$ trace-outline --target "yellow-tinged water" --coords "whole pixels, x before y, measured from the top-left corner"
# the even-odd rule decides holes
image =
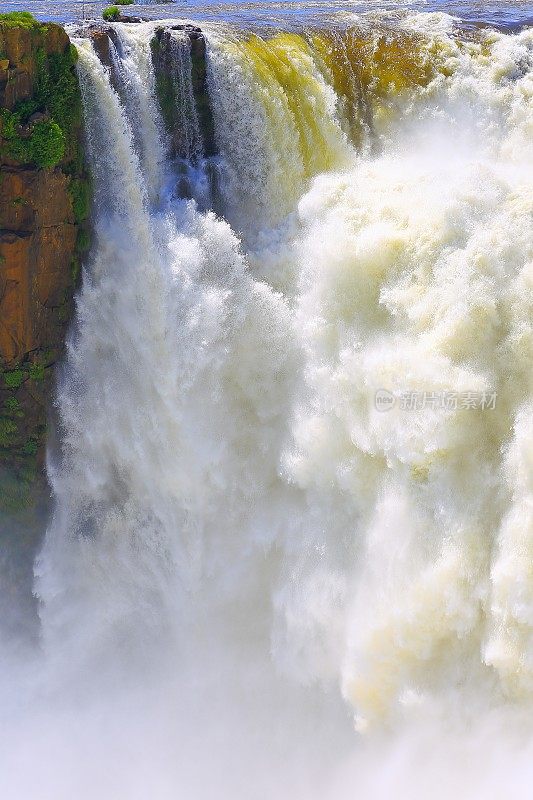
[[[465,36],[451,35],[449,27],[442,26],[442,15],[434,15],[433,27],[404,23],[393,28],[382,25],[353,24],[340,27],[270,35],[222,33],[214,28],[209,37],[211,68],[217,83],[214,104],[218,108],[219,139],[233,169],[233,190],[239,210],[255,208],[267,224],[281,221],[294,207],[297,200],[314,175],[342,168],[353,158],[354,151],[361,156],[378,153],[395,138],[404,117],[415,120],[417,113],[426,114],[429,106],[438,119],[440,97],[448,101],[459,86],[464,89],[471,80],[486,82],[505,81],[509,64],[498,55],[503,35],[488,30]],[[232,93],[231,105],[249,108],[246,122],[228,119],[228,104],[223,108],[218,101]]]
[[[79,329],[71,341],[58,399],[63,435],[63,460],[50,470],[57,507],[35,572],[40,602],[42,652],[0,746],[0,766],[14,800],[186,798],[216,799],[401,800],[530,800],[532,776],[533,628],[533,35],[484,32],[461,39],[445,14],[402,16],[396,25],[249,35],[216,24],[206,30],[209,92],[217,137],[223,219],[175,196],[176,174],[161,135],[148,46],[154,27],[116,24],[125,89],[119,97],[87,38],[78,42],[88,148],[94,175],[97,238],[78,304]]]
[[[439,69],[444,69],[442,55],[435,43],[414,33],[402,32],[395,34],[365,32],[353,27],[346,30],[313,32],[307,34],[281,33],[264,38],[254,34],[244,41],[228,42],[225,46],[243,65],[253,84],[253,90],[263,106],[276,139],[287,142],[290,131],[296,132],[301,175],[306,178],[341,165],[346,153],[346,144],[341,131],[346,132],[352,143],[359,147],[364,146],[375,117],[385,115],[387,106],[399,96],[428,85]]]
[[[366,532],[370,567],[353,602],[353,634],[343,672],[344,693],[367,723],[381,722],[406,704],[410,686],[416,685],[419,699],[450,678],[450,664],[481,664],[480,682],[495,682],[503,696],[525,700],[531,696],[530,628],[524,609],[531,601],[529,482],[524,441],[530,391],[531,325],[527,322],[530,295],[532,118],[531,33],[514,38],[488,31],[461,38],[437,16],[386,30],[355,25],[336,30],[245,37],[244,41],[220,43],[239,61],[241,86],[249,85],[262,123],[247,117],[255,147],[227,150],[244,197],[248,192],[243,164],[262,164],[272,206],[246,208],[255,229],[280,223],[291,210],[305,229],[298,242],[299,329],[305,332],[309,358],[307,377],[319,409],[302,423],[299,455],[291,463],[291,477],[305,487],[342,482],[335,470],[335,457],[357,465],[346,469],[355,483],[342,485],[358,505],[371,493]],[[369,388],[406,383],[435,392],[467,382],[474,393],[494,390],[498,397],[498,413],[439,418],[368,416],[364,409]],[[249,237],[255,266],[285,289],[294,253],[278,246],[271,228],[268,236]],[[511,488],[510,464],[514,464],[521,488]],[[368,619],[364,609],[370,595],[376,603]],[[329,447],[332,461],[325,467],[323,448]],[[509,438],[517,419],[521,435]]]

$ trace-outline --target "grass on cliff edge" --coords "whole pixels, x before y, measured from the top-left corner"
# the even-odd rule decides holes
[[[117,20],[120,16],[120,11],[118,6],[114,5],[108,7],[103,10],[102,15],[103,19],[107,21],[113,21]]]
[[[5,27],[12,28],[19,27],[29,29],[39,27],[40,23],[35,19],[31,13],[22,11],[18,12],[0,13],[0,24]]]
[[[102,15],[103,19],[107,21],[114,21],[120,19],[120,10],[118,6],[124,6],[133,4],[135,0],[115,0],[115,4],[111,6],[107,7],[103,10]]]

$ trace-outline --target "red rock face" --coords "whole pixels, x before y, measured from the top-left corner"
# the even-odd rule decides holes
[[[68,186],[70,179],[59,171],[30,170],[5,167],[0,185],[0,356],[5,363],[16,362],[35,349],[53,346],[62,326],[58,314],[68,295],[72,293],[72,271],[70,267],[76,244],[76,228]]]
[[[80,226],[74,215],[72,196],[73,177],[82,177],[73,161],[52,168],[42,169],[15,161],[7,155],[0,132],[0,511],[2,507],[2,488],[6,470],[15,470],[15,475],[29,475],[28,468],[36,477],[43,462],[47,411],[51,403],[54,364],[62,352],[67,325],[71,316],[79,256],[76,245]],[[33,96],[37,78],[37,52],[65,54],[70,45],[67,34],[59,25],[48,24],[30,30],[18,27],[10,28],[0,24],[0,107],[12,111],[18,102]],[[71,157],[76,148],[80,131],[76,130],[76,147],[67,141],[67,149]]]
[[[58,168],[45,170],[31,169],[18,164],[0,151],[2,178],[0,182],[0,359],[5,366],[19,361],[36,349],[57,346],[63,333],[63,315],[58,311],[72,292],[72,271],[70,267],[75,251],[76,229],[69,190],[70,178]],[[21,27],[0,27],[0,49],[6,69],[0,71],[0,106],[11,110],[17,102],[32,96],[36,79],[36,59],[39,48],[47,53],[63,53],[69,46],[68,36],[60,26],[49,25],[36,31]]]

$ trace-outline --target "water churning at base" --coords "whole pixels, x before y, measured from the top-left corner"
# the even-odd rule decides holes
[[[532,361],[533,261],[533,34],[482,34],[468,41],[455,37],[448,16],[412,15],[385,32],[355,26],[344,32],[237,36],[214,26],[207,31],[207,81],[215,128],[222,219],[183,198],[175,156],[197,162],[204,156],[183,31],[172,32],[167,43],[183,149],[172,156],[151,56],[155,25],[116,26],[123,89],[117,92],[87,39],[76,39],[96,202],[96,242],[87,268],[58,397],[63,452],[49,470],[57,507],[36,570],[44,651],[51,674],[77,696],[84,684],[111,695],[126,673],[151,731],[166,731],[134,783],[163,799],[181,788],[192,797],[391,797],[391,782],[372,781],[377,763],[390,763],[395,796],[409,795],[402,758],[421,771],[413,796],[425,795],[414,722],[427,740],[454,754],[454,740],[467,743],[471,715],[480,727],[481,752],[470,754],[474,764],[508,730],[510,740],[531,741],[525,713],[533,696]],[[464,781],[432,790],[482,797],[487,785],[464,766]],[[88,797],[137,797],[118,772],[115,795],[94,784]],[[204,747],[213,760],[217,786],[192,765]],[[187,739],[188,762],[165,748]],[[395,730],[412,756],[393,756]],[[497,764],[492,785],[506,785]]]

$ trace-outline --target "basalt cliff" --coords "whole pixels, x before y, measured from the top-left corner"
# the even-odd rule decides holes
[[[75,69],[77,54],[63,28],[54,24],[40,24],[29,15],[19,13],[0,16],[0,425],[0,510],[17,511],[34,503],[41,494],[47,422],[50,412],[54,366],[63,350],[66,328],[72,315],[74,291],[80,271],[80,262],[89,243],[90,180],[84,164],[81,96]]]

